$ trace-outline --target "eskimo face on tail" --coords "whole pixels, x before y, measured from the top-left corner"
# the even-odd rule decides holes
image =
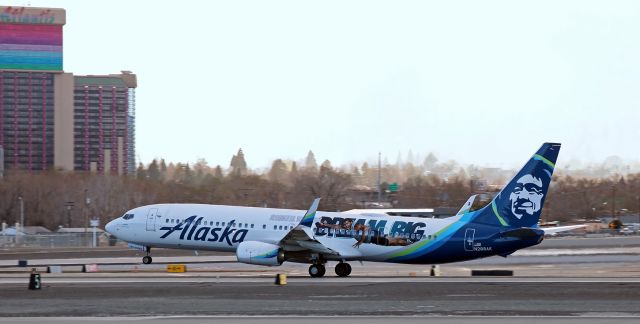
[[[543,192],[543,180],[531,174],[526,174],[518,179],[514,188],[509,196],[511,209],[512,213],[516,218],[520,219],[526,215],[532,216],[536,213],[540,211],[544,195]]]

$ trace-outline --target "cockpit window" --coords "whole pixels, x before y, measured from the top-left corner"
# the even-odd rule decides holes
[[[134,218],[134,214],[125,214],[122,218],[125,220],[129,220]]]

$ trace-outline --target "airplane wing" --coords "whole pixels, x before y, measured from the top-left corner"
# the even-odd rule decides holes
[[[550,234],[555,234],[561,232],[568,231],[579,228],[583,228],[587,226],[585,225],[572,225],[568,226],[563,226],[553,227],[543,228],[539,228],[537,229],[543,230],[545,235]]]
[[[321,198],[316,198],[309,209],[305,214],[298,225],[289,231],[279,243],[283,248],[285,250],[292,250],[297,251],[308,250],[314,252],[326,254],[341,255],[338,252],[325,246],[315,239],[311,227]]]

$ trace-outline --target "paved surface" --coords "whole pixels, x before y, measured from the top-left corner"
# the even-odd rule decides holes
[[[79,323],[132,322],[175,324],[218,323],[251,324],[295,324],[300,323],[325,324],[329,321],[333,322],[353,324],[372,324],[405,323],[409,324],[420,323],[437,323],[454,324],[459,323],[482,324],[508,324],[512,323],[533,324],[545,323],[580,324],[605,323],[609,324],[628,323],[637,323],[639,319],[632,317],[617,317],[613,316],[591,317],[521,317],[476,317],[470,316],[424,317],[420,316],[402,317],[385,316],[367,317],[347,317],[337,316],[303,317],[292,316],[286,317],[214,317],[206,316],[204,317],[130,317],[96,318],[83,317],[47,318],[46,323]],[[0,318],[1,323],[41,323],[43,318]]]
[[[351,323],[425,322],[470,323],[510,323],[516,320],[513,316],[564,316],[517,318],[517,322],[536,323],[542,320],[563,323],[577,323],[576,316],[581,323],[638,323],[640,317],[640,241],[637,237],[621,238],[580,238],[547,240],[547,247],[523,250],[507,258],[495,257],[440,266],[444,277],[429,277],[430,265],[404,265],[380,263],[352,263],[353,273],[351,278],[336,278],[330,263],[326,278],[308,279],[307,271],[308,265],[287,263],[281,267],[264,267],[235,263],[235,255],[227,253],[202,252],[196,257],[192,251],[154,250],[154,265],[140,265],[141,252],[117,248],[46,250],[0,250],[0,322],[34,323],[41,320],[38,316],[59,316],[54,322],[80,321],[89,323],[116,320],[160,321],[180,324],[210,322],[255,323],[324,322],[328,319]],[[29,268],[14,267],[19,258],[42,267],[49,265],[63,265],[64,273],[43,274],[43,289],[38,291],[26,290]],[[471,269],[514,269],[514,277],[470,277]],[[187,263],[188,272],[183,274],[165,273],[166,263]],[[272,279],[276,273],[288,273],[288,286],[275,286]],[[80,273],[80,264],[98,263],[99,273]],[[283,315],[312,317],[281,319]],[[37,316],[33,318],[16,318],[16,316]],[[275,317],[245,317],[246,315]],[[397,318],[381,316],[410,316]]]
[[[272,276],[279,272],[294,276],[308,276],[308,264],[286,263],[279,267],[269,267],[243,264],[235,262],[235,256],[229,255],[207,256],[191,256],[159,257],[154,258],[154,264],[148,265],[141,264],[139,258],[90,258],[68,259],[43,259],[29,260],[29,266],[25,268],[17,267],[17,260],[0,260],[0,277],[23,276],[33,267],[44,273],[47,265],[63,265],[61,269],[66,274],[80,273],[82,265],[97,264],[99,273],[165,273],[167,263],[185,263],[190,275],[239,276]],[[439,266],[444,276],[469,276],[472,269],[512,269],[515,276],[537,276],[541,277],[552,276],[579,277],[640,277],[640,254],[552,255],[514,255],[507,258],[496,257],[443,265]],[[411,265],[364,262],[352,262],[353,271],[351,276],[377,276],[381,277],[398,276],[430,276],[431,265]],[[335,276],[333,269],[335,262],[330,262],[327,268],[327,276]]]
[[[367,316],[377,315],[406,316],[424,315],[435,316],[462,315],[511,316],[515,315],[534,316],[586,316],[593,314],[628,316],[640,316],[640,282],[568,282],[539,280],[535,282],[502,282],[489,280],[485,282],[450,281],[446,282],[411,280],[391,282],[361,281],[354,282],[346,277],[332,280],[301,280],[277,287],[271,282],[173,282],[169,281],[147,282],[116,282],[48,283],[45,279],[42,290],[29,292],[24,284],[3,284],[0,293],[0,316],[132,316],[266,315]]]

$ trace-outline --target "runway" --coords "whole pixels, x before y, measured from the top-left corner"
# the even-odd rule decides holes
[[[69,322],[68,317],[88,323],[116,320],[162,321],[168,323],[230,322],[235,323],[280,323],[299,322],[324,323],[327,319],[350,323],[384,323],[401,320],[405,322],[496,323],[513,322],[516,315],[518,322],[530,323],[546,320],[563,323],[616,323],[637,322],[640,318],[640,252],[636,239],[617,238],[613,241],[589,239],[588,247],[581,249],[571,248],[580,238],[565,242],[558,239],[550,248],[525,250],[506,258],[497,257],[440,266],[442,277],[430,277],[431,265],[409,265],[363,262],[352,262],[353,276],[345,278],[336,277],[330,263],[325,278],[309,278],[306,264],[285,263],[282,267],[265,267],[236,263],[233,254],[205,253],[196,256],[190,251],[158,250],[152,265],[140,264],[139,252],[115,249],[52,251],[24,251],[22,255],[14,251],[0,251],[0,322],[38,323],[38,316],[57,317],[53,321]],[[42,290],[32,291],[26,290],[30,266],[43,267],[54,264],[63,265],[64,273],[42,273]],[[472,269],[509,269],[514,271],[514,277],[471,277]],[[166,263],[183,263],[187,265],[188,273],[166,273]],[[288,274],[287,286],[276,286],[273,279],[276,273]],[[79,264],[98,264],[98,273],[81,273]],[[17,257],[30,255],[28,268],[16,268]],[[605,243],[606,248],[599,248],[594,242]]]
[[[334,322],[352,324],[384,324],[401,322],[406,324],[423,323],[433,323],[456,324],[460,323],[479,324],[509,324],[513,323],[530,324],[537,324],[541,322],[550,323],[575,324],[583,324],[604,323],[608,324],[631,323],[637,323],[638,317],[608,316],[570,317],[544,316],[500,316],[479,317],[475,316],[402,316],[319,316],[235,316],[200,316],[196,317],[176,316],[166,317],[113,317],[109,318],[83,317],[67,317],[47,318],[46,323],[81,323],[94,324],[109,322],[119,323],[124,322],[149,323],[178,324],[219,323],[248,324],[295,324],[300,323],[325,324],[329,321]],[[41,323],[44,319],[37,317],[30,318],[3,318],[1,323]]]
[[[449,280],[405,278],[389,281],[385,278],[352,280],[348,278],[333,278],[329,280],[300,278],[292,280],[285,286],[277,286],[267,279],[246,281],[241,279],[218,281],[214,279],[183,281],[178,280],[120,281],[94,279],[90,281],[49,281],[43,278],[43,290],[29,292],[24,284],[2,283],[0,310],[0,316],[179,316],[235,315],[274,316],[290,315],[307,316],[470,316],[587,316],[591,314],[608,314],[620,316],[640,316],[640,280],[590,281],[554,279],[498,280],[487,278],[480,280]]]

